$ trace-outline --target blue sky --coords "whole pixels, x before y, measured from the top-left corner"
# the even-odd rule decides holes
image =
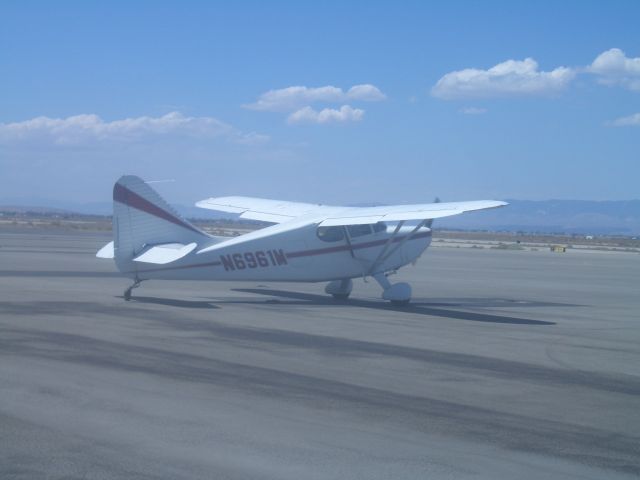
[[[630,199],[639,197],[640,155],[640,2],[584,2],[171,2],[14,2],[0,4],[0,200],[56,200],[87,202],[108,200],[113,182],[123,173],[139,174],[146,179],[176,179],[158,188],[172,201],[186,204],[210,196],[237,194],[329,203],[385,202],[394,203],[429,201],[436,195],[448,200],[482,199]]]

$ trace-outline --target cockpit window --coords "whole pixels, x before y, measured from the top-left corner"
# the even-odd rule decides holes
[[[346,226],[350,238],[354,238],[364,236],[373,233],[385,232],[387,228],[386,224],[383,222],[378,222],[375,224],[359,224]],[[337,242],[345,239],[345,226],[337,226],[323,227],[321,226],[317,228],[317,235],[320,240],[327,242]]]
[[[317,228],[317,235],[320,240],[327,242],[336,242],[345,239],[344,229],[342,226],[338,226],[322,227],[323,226]]]
[[[367,235],[371,234],[371,226],[368,224],[357,224],[355,225],[351,225],[347,226],[348,231],[351,238]]]

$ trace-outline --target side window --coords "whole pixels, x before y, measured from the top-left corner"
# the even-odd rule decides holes
[[[347,226],[348,231],[351,238],[367,235],[371,234],[371,226],[368,224],[358,224],[356,225],[351,225]]]
[[[335,242],[345,239],[343,226],[332,226],[330,227],[318,227],[317,231],[317,235],[320,240],[327,242]]]
[[[377,233],[386,231],[387,227],[387,225],[383,222],[377,222],[377,223],[373,225],[374,234],[375,233]]]
[[[377,232],[386,231],[386,224],[382,222],[379,222],[373,225],[369,224],[365,224],[349,225],[346,227],[351,238],[359,237],[371,234],[373,230],[376,234]],[[317,235],[320,240],[327,242],[337,242],[345,239],[344,227],[340,226],[333,226],[329,227],[318,227],[317,231]]]

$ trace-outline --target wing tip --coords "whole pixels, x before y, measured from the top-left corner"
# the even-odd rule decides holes
[[[499,208],[510,205],[509,204],[509,203],[505,201],[497,200],[479,200],[481,201],[476,201],[480,204],[484,204],[488,205],[484,208],[486,209],[495,208]]]

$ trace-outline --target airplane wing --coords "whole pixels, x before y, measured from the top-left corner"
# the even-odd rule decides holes
[[[376,223],[380,221],[388,221],[427,220],[451,216],[471,211],[495,208],[506,206],[506,202],[490,200],[404,205],[381,206],[373,207],[342,207],[256,198],[250,197],[234,197],[225,197],[211,198],[197,202],[196,206],[208,209],[239,214],[241,218],[277,223],[282,223],[304,215],[312,215],[320,218],[319,224],[323,226],[332,226]]]
[[[457,215],[465,212],[495,208],[506,206],[506,202],[490,200],[477,201],[419,204],[370,207],[360,208],[346,208],[341,211],[331,213],[319,224],[323,226],[332,226],[375,223],[381,221],[391,221],[425,220]]]
[[[211,198],[199,201],[195,204],[197,207],[219,211],[240,214],[240,218],[277,223],[282,223],[301,216],[311,213],[318,213],[323,210],[330,211],[335,210],[335,207],[314,204],[247,197],[235,196]]]

